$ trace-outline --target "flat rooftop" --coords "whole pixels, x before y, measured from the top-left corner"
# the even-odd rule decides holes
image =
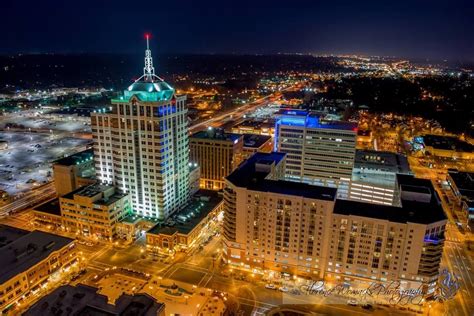
[[[0,248],[0,284],[4,283],[13,277],[21,273],[26,271],[48,257],[51,253],[59,250],[74,242],[74,240],[69,238],[56,235],[41,231],[36,230],[18,237],[15,240]]]
[[[239,187],[244,187],[255,191],[268,192],[298,196],[323,200],[333,201],[336,196],[337,189],[328,187],[310,185],[305,183],[296,182],[281,180],[272,180],[266,179],[269,173],[264,171],[258,171],[256,167],[257,164],[262,164],[269,165],[273,164],[277,165],[284,159],[285,155],[284,153],[273,152],[271,153],[257,153],[252,156],[235,170],[226,179]]]
[[[192,201],[185,207],[181,210],[173,214],[168,220],[163,223],[159,223],[150,229],[147,233],[154,234],[159,234],[172,235],[176,233],[187,234],[193,230],[209,213],[215,209],[218,204],[222,202],[223,198],[218,192],[209,190],[204,190],[200,189],[193,197]]]
[[[138,223],[141,219],[141,217],[134,215],[128,215],[119,222],[122,222],[130,224],[134,224]]]
[[[81,187],[73,191],[62,196],[62,198],[73,200],[75,195],[83,197],[88,197],[90,198],[105,192],[109,193],[112,189],[114,193],[111,195],[105,194],[109,197],[105,198],[103,197],[95,201],[94,200],[94,204],[103,205],[107,206],[112,204],[126,196],[126,194],[119,194],[113,186],[104,185],[100,184],[92,184],[87,186]]]
[[[403,191],[425,194],[431,194],[430,202],[402,199],[400,207],[367,203],[349,200],[336,200],[334,211],[335,214],[352,215],[356,216],[367,217],[401,223],[411,223],[428,224],[433,223],[447,219],[440,202],[430,180],[422,179],[418,179],[411,176],[398,176],[397,179],[401,186]]]
[[[59,199],[60,198],[56,198],[52,200],[48,202],[47,202],[35,207],[34,210],[37,211],[48,214],[60,216],[61,214]]]
[[[354,168],[375,169],[382,171],[389,172],[407,174],[411,172],[409,164],[407,159],[405,156],[395,153],[383,151],[365,150],[356,150],[354,164]]]
[[[244,162],[237,167],[226,179],[231,182],[235,185],[241,187],[246,187],[252,182],[265,179],[268,175],[268,172],[263,172],[257,171],[255,165],[259,163],[264,164],[275,163],[276,166],[284,159],[286,154],[277,152],[270,153],[257,153],[253,155]]]
[[[367,217],[401,223],[410,223],[428,224],[444,220],[446,220],[446,217],[441,207],[442,206],[434,206],[428,203],[402,201],[402,206],[400,207],[367,203],[360,202],[349,200],[345,200],[337,199],[334,208],[334,214],[352,215],[356,216]]]
[[[354,136],[357,131],[358,124],[353,122],[343,121],[329,120],[323,119],[318,115],[305,110],[291,110],[283,109],[276,113],[277,118],[276,125],[289,126],[296,126],[309,128],[324,129],[332,129],[346,131],[350,132],[354,132]]]
[[[19,238],[29,233],[29,231],[10,226],[4,225],[0,225],[0,248],[4,246],[13,242]]]
[[[109,304],[107,296],[97,293],[98,289],[87,285],[80,284],[76,286],[65,285],[58,288],[51,293],[43,297],[26,311],[24,315],[58,315],[93,316],[115,316],[119,315],[126,316],[156,316],[165,308],[165,304],[157,302],[154,298],[146,294],[134,294],[136,295],[123,294],[115,301],[115,305]]]
[[[75,154],[59,159],[54,162],[54,164],[60,165],[67,166],[77,165],[85,162],[93,160],[94,155],[93,150],[94,149],[87,149],[87,150],[79,152]]]
[[[238,140],[242,137],[242,135],[233,133],[224,132],[223,130],[219,129],[208,129],[206,130],[197,132],[190,136],[190,140],[195,139],[219,140],[224,141],[234,142]]]
[[[248,119],[238,124],[234,125],[235,128],[242,127],[262,128],[273,128],[275,123],[274,120],[263,120],[265,121],[260,120]]]
[[[309,184],[290,181],[280,180],[269,180],[265,179],[254,183],[250,183],[247,187],[247,189],[262,192],[267,192],[281,194],[285,195],[300,196],[307,198],[330,201],[334,201],[336,196],[337,190],[336,188],[327,187],[311,185]]]
[[[351,176],[351,180],[355,183],[365,185],[370,185],[381,186],[387,188],[394,188],[396,180],[396,175],[387,173],[383,174],[370,174],[358,172],[354,169]]]
[[[244,145],[242,146],[249,148],[259,148],[270,140],[271,140],[272,137],[267,135],[251,134],[245,134],[243,135]]]
[[[462,172],[451,170],[447,172],[454,182],[455,185],[459,191],[461,195],[462,195],[469,200],[474,200],[474,173],[466,172]]]
[[[452,150],[460,152],[467,152],[471,153],[474,152],[474,145],[461,140],[456,137],[451,136],[447,136],[433,135],[429,134],[423,136],[423,141],[426,146],[430,146],[436,149],[448,150]]]

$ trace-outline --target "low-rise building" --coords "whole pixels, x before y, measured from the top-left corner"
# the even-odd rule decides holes
[[[46,315],[63,315],[90,316],[94,315],[101,316],[111,315],[156,316],[165,316],[165,304],[158,302],[152,297],[147,294],[123,294],[116,300],[114,304],[109,304],[108,297],[102,294],[98,293],[98,289],[87,285],[80,284],[76,286],[67,285],[59,287],[56,290],[42,298],[27,310],[23,315],[27,316]]]
[[[189,205],[176,213],[163,223],[159,223],[146,232],[147,250],[152,254],[161,252],[166,253],[179,250],[184,250],[207,238],[217,230],[218,218],[223,209],[223,200],[220,194],[216,192],[208,190],[200,190],[193,198]]]
[[[80,188],[65,195],[60,198],[60,205],[63,225],[66,230],[87,236],[95,236],[106,239],[111,240],[116,233],[117,224],[123,219],[131,213],[131,206],[129,196],[125,194],[118,193],[113,186],[95,184]]]
[[[77,253],[73,239],[60,236],[37,230],[30,232],[7,226],[0,226],[0,310],[2,315],[13,315],[17,314],[14,310],[17,303],[28,298],[31,294],[36,292],[52,276],[76,262],[77,258]]]
[[[429,134],[416,138],[423,141],[424,150],[425,152],[435,156],[448,158],[455,159],[474,159],[474,145],[453,136],[449,136],[433,135]]]
[[[243,134],[243,158],[246,159],[251,156],[255,153],[260,152],[269,153],[273,151],[273,146],[272,137],[267,135],[249,134]]]
[[[455,170],[449,170],[447,176],[447,181],[457,200],[456,204],[454,208],[455,215],[457,216],[459,224],[466,228],[468,228],[472,231],[474,231],[474,173],[466,172],[462,172]]]
[[[61,196],[74,190],[82,186],[90,184],[94,182],[95,172],[95,168],[93,158],[93,150],[91,149],[86,150],[58,160],[53,163],[53,173],[56,190],[59,196]]]
[[[132,242],[139,238],[142,233],[140,223],[142,222],[142,218],[138,216],[134,215],[128,215],[119,222],[116,227],[116,233],[118,238],[125,240],[129,242]]]
[[[357,140],[356,147],[359,149],[369,149],[373,148],[373,135],[371,130],[365,129],[359,129],[357,132]]]
[[[273,137],[275,130],[275,122],[272,120],[266,119],[268,120],[260,120],[248,119],[232,127],[232,133],[241,134],[254,134],[265,135]]]
[[[34,217],[35,224],[48,227],[52,229],[56,229],[61,228],[62,224],[61,208],[60,207],[59,198],[57,198],[37,206],[33,208],[32,212]]]

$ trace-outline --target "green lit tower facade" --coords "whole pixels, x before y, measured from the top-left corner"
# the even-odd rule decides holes
[[[130,195],[134,212],[138,215],[159,219],[164,219],[184,205],[189,199],[188,170],[189,154],[186,95],[177,95],[171,86],[155,74],[147,37],[147,49],[145,55],[145,65],[143,75],[125,90],[119,98],[112,100],[112,109],[110,113],[93,113],[91,118],[94,144],[94,157],[97,176],[101,182],[114,185],[122,192]]]

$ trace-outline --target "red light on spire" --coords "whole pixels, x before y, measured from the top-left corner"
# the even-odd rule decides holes
[[[150,33],[145,33],[144,35],[145,39],[148,39],[146,40],[150,39],[151,35]]]

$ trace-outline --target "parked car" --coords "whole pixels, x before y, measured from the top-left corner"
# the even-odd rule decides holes
[[[273,284],[266,284],[265,287],[267,289],[272,289],[272,290],[276,289],[275,285]]]
[[[366,304],[362,305],[363,310],[364,309],[371,310],[373,309],[373,306],[369,304]]]
[[[350,300],[348,300],[347,304],[351,306],[357,306],[358,304],[358,302],[356,300],[352,299]]]

